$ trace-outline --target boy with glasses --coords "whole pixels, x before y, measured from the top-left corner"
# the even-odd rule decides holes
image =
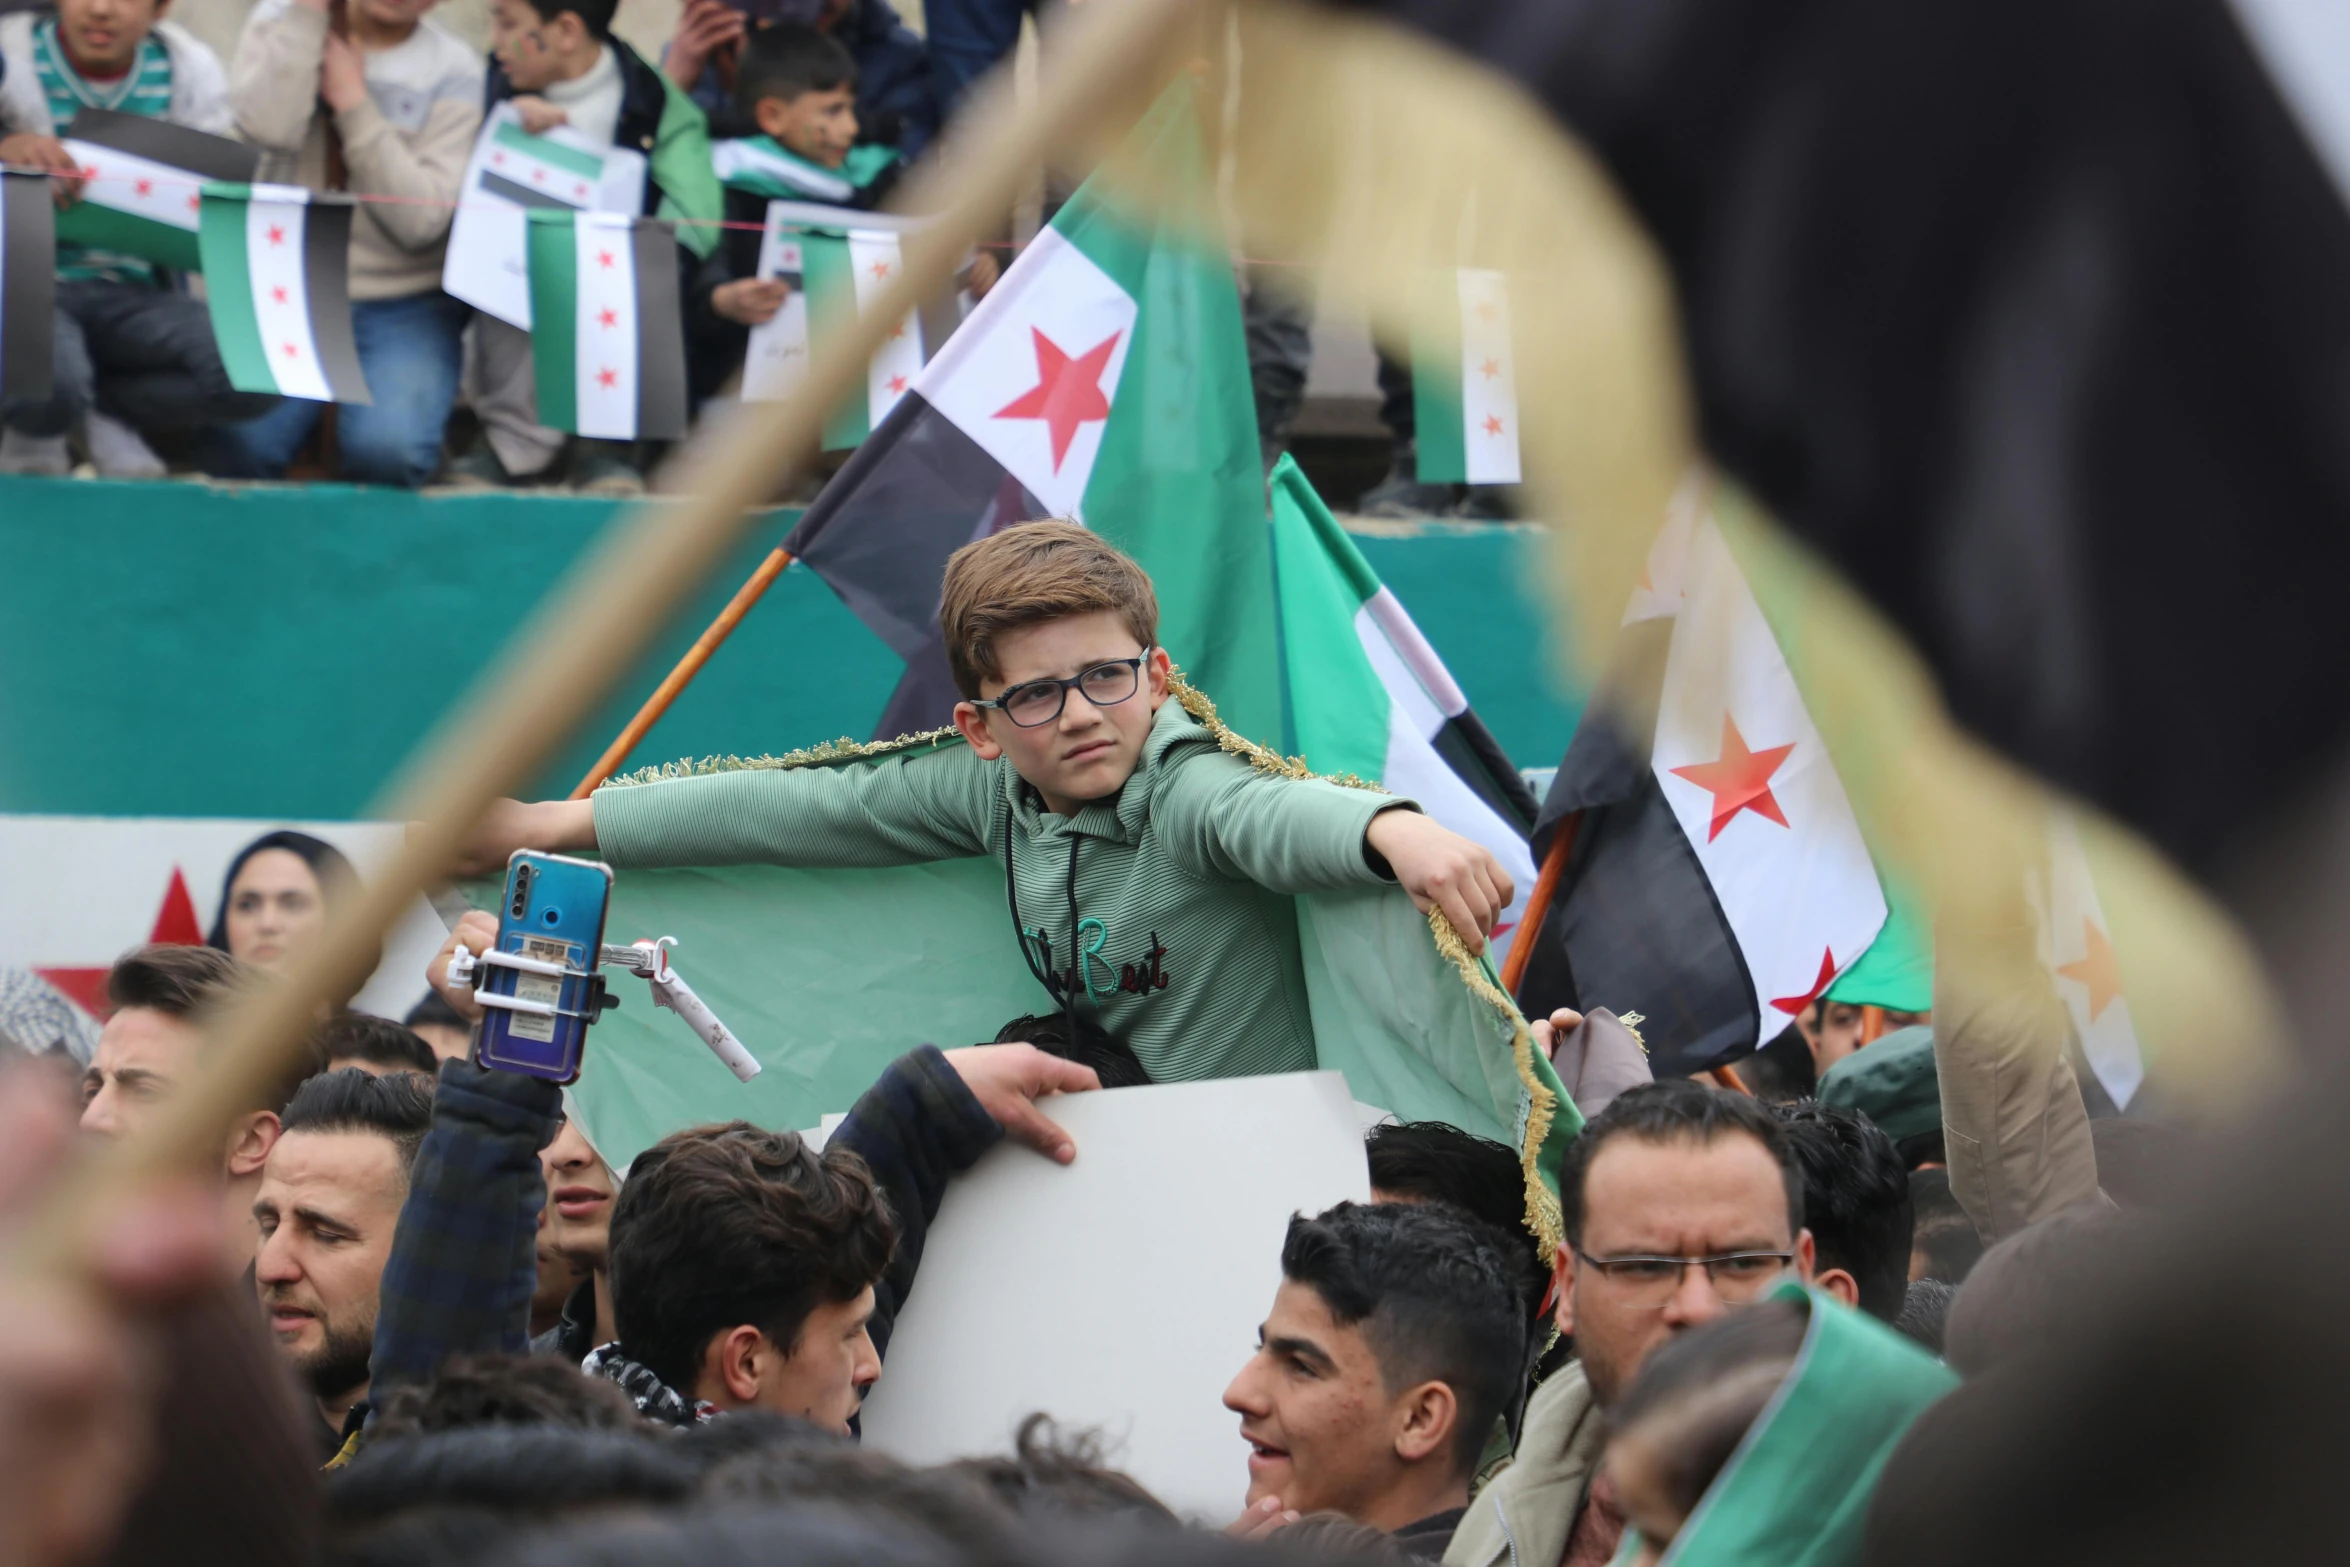
[[[1515,1460],[1472,1504],[1443,1559],[1454,1564],[1518,1563],[1598,1567],[1614,1558],[1625,1524],[1607,1483],[1594,1484],[1608,1411],[1658,1345],[1763,1296],[1783,1276],[1811,1283],[1815,1248],[1805,1220],[1803,1173],[1782,1126],[1767,1108],[1747,1097],[1677,1078],[1629,1089],[1589,1122],[1565,1154],[1559,1183],[1567,1253],[1560,1259],[1556,1323],[1574,1341],[1578,1362],[1547,1379],[1529,1402]]]
[[[943,579],[941,625],[958,689],[957,746],[943,732],[903,746],[872,765],[741,771],[598,790],[587,802],[507,803],[488,814],[469,860],[494,868],[516,847],[599,851],[615,868],[760,862],[809,867],[875,867],[988,854],[1006,866],[1011,914],[1026,961],[1057,1007],[1125,1041],[1157,1082],[1311,1069],[1316,1063],[1292,894],[1398,882],[1422,909],[1441,907],[1474,952],[1511,896],[1510,879],[1486,849],[1431,822],[1403,799],[1252,765],[1184,705],[1156,637],[1157,605],[1146,573],[1084,527],[1050,520],[1014,526],[956,552]]]

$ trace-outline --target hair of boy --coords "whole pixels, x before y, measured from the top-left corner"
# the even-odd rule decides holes
[[[1505,1233],[1524,1230],[1525,1179],[1518,1155],[1506,1146],[1439,1121],[1377,1124],[1365,1136],[1371,1190],[1409,1198],[1449,1203]]]
[[[778,22],[753,30],[743,42],[736,68],[734,104],[743,119],[752,119],[761,100],[775,98],[788,103],[808,93],[856,88],[858,77],[854,56],[836,39],[802,23]]]
[[[368,1441],[348,1466],[327,1474],[326,1488],[330,1530],[348,1547],[354,1534],[443,1509],[463,1509],[479,1524],[503,1517],[543,1520],[577,1509],[605,1510],[629,1504],[677,1504],[690,1499],[698,1476],[690,1461],[670,1444],[630,1430],[541,1423],[481,1425]]]
[[[970,1567],[1012,1567],[1036,1559],[1023,1550],[1017,1518],[985,1486],[952,1464],[919,1470],[878,1451],[837,1440],[769,1444],[736,1455],[708,1469],[702,1482],[701,1501],[712,1506],[768,1505],[837,1507],[857,1514],[886,1516],[937,1541]]]
[[[221,949],[205,946],[157,943],[138,947],[122,956],[107,973],[106,995],[112,1010],[144,1009],[199,1027],[215,1019],[257,976],[255,970]],[[327,1057],[313,1039],[304,1045],[282,1073],[258,1092],[244,1110],[283,1112],[301,1084],[326,1068]]]
[[[991,1044],[1028,1043],[1046,1053],[1094,1070],[1102,1088],[1150,1086],[1153,1080],[1130,1046],[1087,1018],[1058,1014],[1019,1017],[1001,1027]]]
[[[1779,1387],[1799,1353],[1808,1324],[1808,1308],[1793,1301],[1769,1300],[1725,1315],[1659,1344],[1605,1419],[1613,1439],[1650,1426],[1641,1444],[1658,1465],[1666,1499],[1685,1516],[1694,1509]]]
[[[373,1075],[357,1068],[346,1068],[313,1076],[297,1090],[281,1115],[282,1133],[364,1133],[382,1137],[392,1143],[404,1175],[410,1172],[432,1120],[435,1089],[431,1081],[407,1071]]]
[[[1911,1170],[1909,1177],[1913,1214],[1912,1252],[1924,1256],[1927,1277],[1955,1286],[1963,1284],[1984,1252],[1980,1235],[1951,1190],[1946,1169]]]
[[[406,1026],[365,1013],[345,1011],[332,1016],[312,1031],[311,1040],[326,1061],[362,1061],[396,1070],[418,1072],[430,1077],[437,1073],[439,1061],[425,1041]]]
[[[862,1160],[845,1148],[814,1152],[796,1133],[771,1131],[740,1121],[674,1133],[634,1160],[610,1221],[610,1282],[621,1349],[672,1388],[690,1395],[710,1339],[735,1325],[754,1325],[786,1356],[794,1350],[808,1315],[820,1305],[849,1301],[879,1280],[894,1250],[898,1226]]]
[[[1011,1455],[963,1458],[943,1466],[943,1471],[967,1477],[987,1487],[1009,1510],[1031,1519],[1115,1520],[1148,1526],[1181,1527],[1178,1516],[1132,1476],[1109,1465],[1102,1435],[1091,1429],[1065,1430],[1040,1410],[1021,1420]]]
[[[540,1355],[483,1354],[454,1356],[443,1363],[428,1382],[399,1384],[377,1406],[369,1427],[370,1443],[402,1436],[491,1425],[558,1425],[589,1429],[638,1430],[644,1423],[628,1394],[610,1380],[589,1377],[564,1360]]]
[[[555,23],[565,12],[577,16],[587,37],[599,43],[608,42],[611,36],[611,26],[618,7],[618,0],[523,0],[539,17],[542,29]]]
[[[1863,1114],[1811,1101],[1770,1107],[1782,1122],[1804,1175],[1806,1223],[1815,1240],[1814,1270],[1843,1269],[1857,1281],[1859,1309],[1889,1324],[1900,1315],[1906,1291],[1914,1223],[1907,1169],[1889,1137]]]
[[[470,1021],[461,1016],[439,991],[427,992],[401,1019],[402,1024],[412,1030],[419,1024],[471,1028]]]
[[[984,681],[1002,678],[996,649],[1002,636],[1050,621],[1099,612],[1117,613],[1141,650],[1156,645],[1159,608],[1150,579],[1138,564],[1085,527],[1061,519],[1024,522],[961,548],[949,558],[942,585],[940,624],[953,679],[964,698],[978,699]]]
[[[1340,1326],[1360,1327],[1390,1396],[1423,1382],[1441,1381],[1451,1388],[1459,1407],[1453,1433],[1451,1474],[1470,1474],[1523,1375],[1528,1328],[1523,1306],[1527,1265],[1521,1247],[1472,1216],[1447,1204],[1340,1204],[1315,1217],[1292,1216],[1280,1258],[1285,1279],[1310,1287]]]
[[[1608,1140],[1622,1135],[1653,1144],[1687,1142],[1706,1147],[1724,1136],[1745,1135],[1759,1142],[1781,1168],[1791,1240],[1806,1222],[1804,1176],[1781,1125],[1768,1106],[1745,1096],[1683,1079],[1665,1079],[1626,1090],[1581,1129],[1562,1157],[1560,1180],[1562,1227],[1570,1247],[1581,1246],[1585,1218],[1584,1189],[1589,1169]]]
[[[1799,1028],[1792,1024],[1752,1055],[1733,1064],[1731,1070],[1754,1097],[1767,1102],[1789,1102],[1813,1096],[1818,1078],[1810,1049]]]
[[[1902,1309],[1894,1323],[1896,1330],[1939,1358],[1943,1352],[1949,1311],[1957,1293],[1955,1286],[1935,1278],[1923,1278],[1908,1283]]]

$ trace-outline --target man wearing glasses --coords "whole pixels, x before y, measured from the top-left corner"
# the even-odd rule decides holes
[[[1685,1080],[1668,1080],[1627,1090],[1589,1123],[1567,1151],[1561,1174],[1562,1218],[1568,1246],[1558,1277],[1557,1325],[1574,1340],[1578,1360],[1545,1382],[1529,1403],[1515,1461],[1473,1503],[1444,1558],[1448,1564],[1598,1567],[1614,1558],[1625,1522],[1610,1492],[1593,1484],[1604,1438],[1604,1414],[1634,1378],[1648,1354],[1667,1339],[1755,1300],[1785,1274],[1810,1283],[1815,1247],[1804,1222],[1802,1174],[1777,1119],[1752,1099]]]

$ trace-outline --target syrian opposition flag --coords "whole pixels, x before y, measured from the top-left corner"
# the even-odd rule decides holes
[[[1091,181],[1076,193],[916,377],[785,540],[909,666],[875,731],[885,737],[946,724],[955,700],[935,619],[944,564],[954,549],[1011,523],[1056,515],[1084,522],[1140,561],[1157,584],[1163,644],[1242,734],[1277,737],[1284,732],[1272,568],[1245,342],[1229,259],[1219,245],[1182,226],[1124,212]],[[1176,181],[1206,188],[1189,88],[1179,84],[1140,122],[1122,156],[1154,162]]]
[[[2050,817],[2047,860],[2040,879],[2030,889],[2030,900],[2038,917],[2039,952],[2070,1015],[2083,1058],[2117,1110],[2126,1110],[2143,1082],[2146,1068],[2122,983],[2114,946],[2076,819],[2070,811],[2058,807]]]
[[[82,169],[81,197],[57,216],[57,237],[62,242],[124,253],[187,272],[201,268],[200,229],[202,187],[209,183],[244,185],[252,181],[259,166],[259,149],[152,117],[99,109],[83,109],[73,118],[62,144]]]
[[[1540,912],[1517,997],[1530,1016],[1561,1005],[1640,1013],[1657,1075],[1693,1072],[1737,1060],[1775,1037],[1870,950],[1887,921],[1888,904],[1848,799],[1778,644],[1712,517],[1688,494],[1674,507],[1628,614],[1627,638],[1667,638],[1653,734],[1629,733],[1622,715],[1596,703],[1573,739],[1537,825],[1536,847],[1546,855],[1556,833],[1572,833],[1554,895]]]
[[[668,227],[655,221],[615,213],[542,210],[530,212],[529,261],[537,414],[541,424],[594,438],[671,440],[685,435],[688,411],[677,244]]]
[[[202,191],[200,240],[208,308],[225,369],[236,389],[317,401],[362,404],[371,402],[356,348],[347,277],[353,202],[298,187],[266,185],[209,185]]]
[[[55,245],[51,185],[47,176],[29,171],[0,174],[0,397],[37,401],[46,400],[53,392]]]
[[[1516,484],[1521,478],[1517,412],[1506,279],[1499,271],[1459,268],[1450,281],[1460,320],[1458,361],[1414,348],[1413,375],[1417,477],[1423,483]]]
[[[855,322],[897,277],[904,266],[899,234],[878,228],[810,228],[790,221],[791,209],[807,210],[801,203],[770,202],[757,275],[785,280],[791,291],[776,316],[749,333],[741,393],[746,400],[782,400],[796,390],[813,356],[829,338]],[[959,324],[951,303],[943,300],[899,320],[869,363],[865,390],[834,411],[825,424],[822,440],[824,450],[850,450],[860,445],[908,393],[924,365]]]
[[[1491,849],[1515,882],[1516,898],[1495,929],[1497,950],[1505,950],[1536,879],[1528,840],[1537,804],[1432,647],[1319,498],[1294,460],[1285,455],[1272,472],[1271,495],[1285,666],[1298,751],[1316,773],[1357,776],[1417,802],[1431,818]]]

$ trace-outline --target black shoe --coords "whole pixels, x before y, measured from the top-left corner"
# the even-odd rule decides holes
[[[451,459],[444,469],[440,483],[450,487],[469,489],[512,488],[528,482],[510,474],[485,437],[478,437],[464,451]]]
[[[1384,480],[1362,495],[1353,509],[1358,516],[1395,520],[1435,519],[1448,515],[1460,499],[1459,487],[1450,484],[1424,483],[1415,478],[1414,458],[1408,453],[1399,458]]]
[[[1488,521],[1506,521],[1516,519],[1515,486],[1489,485],[1470,485],[1450,515],[1465,520]]]
[[[644,495],[646,486],[637,442],[583,439],[575,442],[568,473],[568,484],[580,494],[623,499]]]

